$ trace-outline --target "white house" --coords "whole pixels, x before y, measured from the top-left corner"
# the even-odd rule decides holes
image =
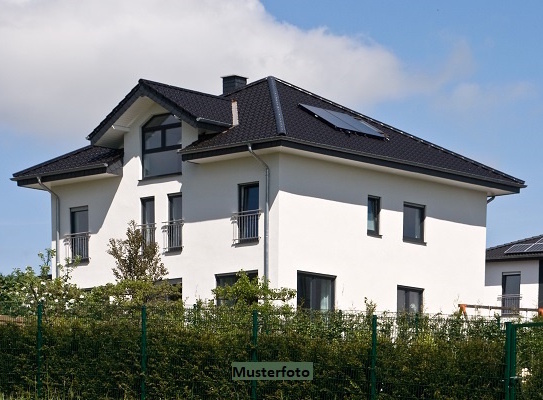
[[[485,282],[485,305],[504,307],[501,314],[508,315],[517,315],[519,311],[536,310],[543,307],[543,235],[540,235],[489,248],[486,253]]]
[[[160,243],[170,279],[182,280],[183,295],[189,302],[210,297],[214,286],[230,282],[240,269],[269,278],[271,286],[297,288],[299,303],[314,309],[362,309],[365,298],[375,302],[379,310],[453,311],[458,302],[478,302],[483,294],[487,197],[518,193],[525,182],[368,117],[272,76],[248,84],[245,77],[223,77],[223,94],[218,96],[142,80],[88,136],[89,146],[13,174],[18,186],[43,189],[51,192],[53,247],[59,248],[59,260],[79,254],[84,260],[73,274],[74,282],[85,288],[112,281],[113,258],[106,253],[109,238],[123,238],[129,220],[137,220],[149,239]]]

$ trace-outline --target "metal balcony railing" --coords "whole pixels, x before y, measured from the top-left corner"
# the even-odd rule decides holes
[[[182,250],[182,229],[185,222],[181,219],[179,220],[175,220],[164,222],[161,228],[163,235],[163,248],[165,252],[176,251]]]
[[[502,302],[501,303],[502,311],[502,315],[518,315],[520,306],[520,301],[523,297],[519,294],[509,294],[498,296],[498,301]]]
[[[155,235],[156,225],[155,223],[151,223],[149,224],[145,224],[139,225],[139,230],[140,228],[143,238],[143,240],[144,246],[155,242]]]
[[[259,240],[258,231],[258,224],[261,210],[249,210],[236,213],[232,214],[233,234],[233,241],[235,244],[239,243],[250,242]]]
[[[79,233],[75,233],[64,236],[65,253],[69,259],[69,262],[73,262],[77,259],[84,261],[89,260],[89,244],[90,232],[83,232]]]

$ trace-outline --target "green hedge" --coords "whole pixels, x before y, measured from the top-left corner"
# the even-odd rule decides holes
[[[146,375],[141,370],[142,330],[140,309],[111,307],[106,310],[75,310],[43,316],[42,329],[43,342],[41,364],[44,399],[139,399],[144,386],[147,399],[250,399],[250,382],[232,381],[230,373],[231,361],[251,361],[252,341],[252,311],[246,308],[204,307],[185,309],[181,305],[166,304],[147,308],[146,352],[147,356]],[[499,321],[479,318],[467,321],[462,317],[390,315],[378,316],[376,369],[377,399],[500,399],[503,395],[504,353],[505,335]],[[334,312],[328,313],[282,310],[259,315],[257,353],[258,361],[308,361],[314,363],[314,381],[258,381],[257,386],[258,399],[369,399],[371,384],[370,372],[372,348],[372,316],[361,313]],[[37,389],[37,318],[33,316],[18,319],[14,317],[0,319],[0,395],[13,398],[33,396]],[[524,398],[535,398],[543,382],[542,333],[527,330],[519,333],[519,366],[526,368],[530,373],[519,389]]]

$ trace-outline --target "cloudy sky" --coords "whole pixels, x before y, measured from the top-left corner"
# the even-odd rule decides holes
[[[37,253],[50,245],[50,199],[46,192],[21,188],[9,180],[13,173],[87,144],[85,138],[142,77],[195,90],[219,94],[222,88],[220,76],[236,74],[248,77],[249,82],[272,75],[522,179],[529,185],[520,194],[497,199],[488,206],[488,246],[543,233],[543,214],[540,200],[543,196],[543,98],[542,1],[525,1],[520,5],[503,1],[452,1],[280,0],[0,0],[0,163],[3,218],[0,222],[2,231],[0,273],[8,273],[14,268],[37,264]]]

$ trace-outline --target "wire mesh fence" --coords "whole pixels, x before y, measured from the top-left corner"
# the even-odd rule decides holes
[[[375,315],[359,312],[315,312],[285,309],[262,310],[256,314],[249,308],[196,306],[186,308],[180,303],[165,303],[159,306],[137,307],[101,306],[58,310],[22,309],[14,305],[0,304],[0,399],[252,399],[506,399],[504,385],[506,336],[503,323],[497,318],[432,315],[390,314]],[[543,331],[518,329],[518,371],[525,371],[524,383],[519,379],[518,399],[538,398],[543,380]],[[314,374],[312,381],[232,381],[231,363],[247,361],[270,362],[312,362]]]

